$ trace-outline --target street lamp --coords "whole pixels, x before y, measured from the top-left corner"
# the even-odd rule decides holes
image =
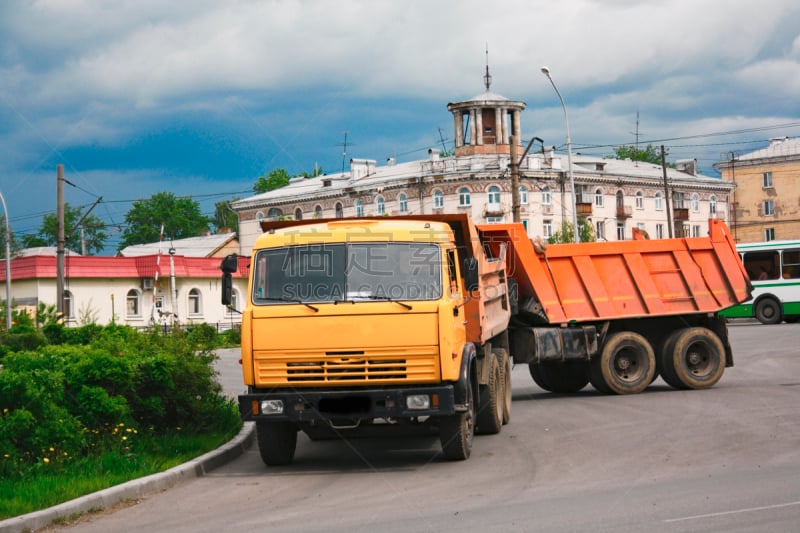
[[[547,77],[554,89],[561,103],[564,113],[566,129],[566,140],[568,160],[568,173],[572,195],[572,219],[574,230],[574,242],[580,242],[580,237],[577,218],[576,197],[576,192],[574,182],[571,148],[571,141],[568,118],[567,109],[563,98],[551,76],[550,70],[547,66],[543,66],[540,71]]]
[[[6,289],[6,323],[7,331],[10,331],[12,326],[11,305],[11,275],[10,264],[11,260],[10,249],[10,231],[9,216],[4,196],[0,192],[0,199],[5,217],[5,235],[5,267]]]

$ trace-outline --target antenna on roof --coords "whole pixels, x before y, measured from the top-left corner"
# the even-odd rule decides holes
[[[488,48],[488,43],[487,41],[485,50],[486,58],[486,72],[483,78],[485,87],[487,92],[491,91],[490,90],[492,78],[489,72]]]
[[[346,130],[343,132],[344,136],[344,141],[342,145],[343,146],[342,159],[342,173],[344,173],[345,169],[345,165],[347,150],[347,137],[348,133]]]

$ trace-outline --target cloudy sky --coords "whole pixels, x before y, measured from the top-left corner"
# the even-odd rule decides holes
[[[341,172],[346,133],[346,157],[406,161],[422,158],[430,147],[453,146],[452,118],[446,103],[465,100],[482,93],[487,46],[493,92],[528,104],[522,118],[523,138],[538,137],[564,151],[565,131],[561,104],[540,67],[546,64],[567,103],[573,151],[600,156],[613,154],[614,145],[635,144],[638,121],[639,142],[667,145],[670,160],[696,157],[704,174],[714,175],[713,163],[729,152],[745,153],[764,146],[770,137],[800,135],[800,3],[794,0],[573,0],[562,2],[535,0],[294,0],[165,2],[161,0],[6,0],[0,2],[0,189],[8,205],[12,230],[17,234],[36,233],[43,214],[55,211],[57,164],[65,166],[67,203],[86,208],[102,197],[92,212],[114,228],[122,224],[132,201],[163,191],[195,198],[210,216],[217,201],[248,196],[257,177],[279,167],[294,175],[320,166],[326,173]]]

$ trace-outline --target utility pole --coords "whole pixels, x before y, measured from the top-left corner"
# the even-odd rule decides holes
[[[664,145],[660,145],[661,153],[661,159],[663,178],[665,195],[669,238],[673,238],[673,230],[672,217],[670,203],[670,194],[668,184],[665,149]]]
[[[6,331],[8,332],[12,326],[12,311],[11,270],[10,268],[11,262],[10,241],[11,235],[8,210],[4,197],[0,191],[0,200],[3,208],[5,227],[4,233],[5,243],[5,263],[6,297]]]
[[[65,280],[65,239],[64,216],[64,168],[62,163],[57,166],[57,208],[56,212],[57,222],[57,259],[56,310],[58,319],[61,320],[65,318],[64,300]]]
[[[512,134],[511,139],[510,152],[511,180],[512,184],[512,218],[513,222],[521,222],[520,209],[519,181],[519,162],[517,158],[517,152],[518,140],[516,136]]]

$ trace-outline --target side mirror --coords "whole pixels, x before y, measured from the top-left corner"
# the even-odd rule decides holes
[[[238,270],[238,256],[235,254],[231,254],[222,259],[220,266],[220,268],[224,273],[231,274]]]
[[[222,276],[221,291],[221,303],[225,306],[230,306],[232,303],[232,276],[229,272],[224,272]]]
[[[463,263],[463,273],[465,289],[470,292],[477,290],[479,289],[479,283],[478,262],[476,258],[472,257],[465,259]]]

